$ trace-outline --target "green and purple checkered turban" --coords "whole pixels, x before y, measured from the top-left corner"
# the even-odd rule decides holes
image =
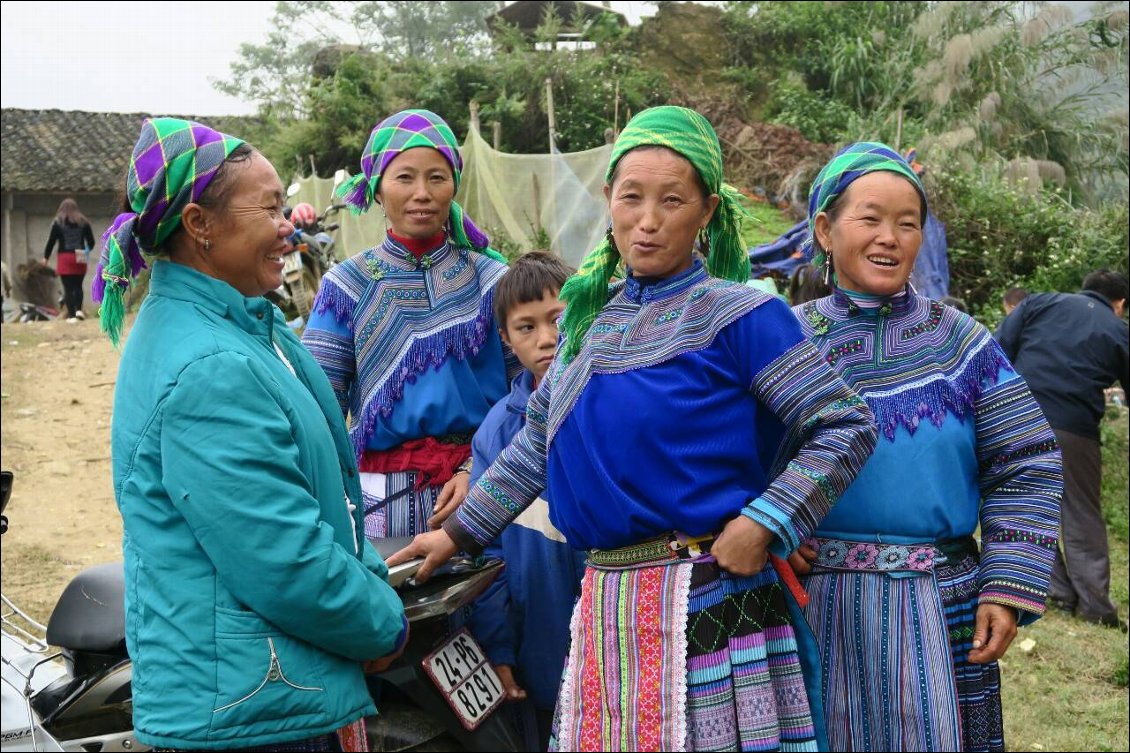
[[[610,183],[617,164],[624,155],[637,147],[654,145],[668,148],[687,159],[698,173],[709,192],[720,197],[719,205],[705,231],[709,247],[707,270],[714,277],[745,283],[750,278],[750,261],[741,238],[741,225],[750,216],[742,204],[737,190],[723,182],[722,152],[717,135],[705,117],[693,110],[675,106],[662,106],[644,110],[631,119],[615,142],[605,180]],[[607,238],[586,256],[577,272],[562,288],[560,296],[568,304],[561,323],[566,337],[562,358],[567,363],[579,352],[583,338],[606,302],[608,283],[620,261],[619,252]]]
[[[438,114],[422,109],[412,109],[399,112],[378,123],[373,129],[361,159],[362,172],[342,184],[335,193],[357,214],[367,211],[377,195],[383,173],[392,161],[403,152],[413,148],[426,147],[438,150],[452,167],[456,192],[461,180],[462,162],[455,136],[448,124]],[[459,204],[452,200],[449,217],[450,232],[455,245],[475,250],[506,264],[506,258],[490,247],[488,237],[467,217]]]
[[[816,266],[821,266],[826,262],[825,253],[815,240],[815,218],[821,212],[825,212],[840,195],[857,179],[872,172],[883,171],[894,172],[906,178],[918,192],[925,208],[926,200],[925,191],[917,174],[904,158],[885,144],[877,142],[858,142],[849,145],[833,156],[816,177],[810,189],[808,208],[808,224],[809,236],[806,242],[813,250],[813,261]]]
[[[101,304],[100,315],[101,327],[116,347],[120,339],[124,310],[124,293],[146,264],[143,254],[154,254],[181,224],[181,212],[188,203],[197,201],[231,152],[244,142],[198,123],[172,118],[145,119],[131,158],[126,178],[126,197],[133,211],[120,214],[102,236],[102,250],[92,287],[92,297]]]

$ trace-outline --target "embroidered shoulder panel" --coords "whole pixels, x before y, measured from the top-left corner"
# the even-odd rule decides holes
[[[795,309],[804,332],[831,366],[867,401],[884,436],[892,441],[900,424],[913,434],[924,419],[938,426],[951,414],[961,420],[970,414],[985,385],[997,383],[1000,368],[1009,362],[987,330],[968,315],[917,295],[906,308],[889,317],[847,312],[830,297],[808,302]]]
[[[663,363],[685,353],[703,349],[711,344],[719,331],[773,297],[737,283],[711,278],[707,278],[680,294],[639,304],[626,297],[623,284],[613,288],[611,298],[594,321],[577,356],[566,367],[555,361],[549,376],[552,392],[547,425],[547,447],[572,408],[592,375],[622,373]]]
[[[345,320],[351,330],[357,371],[351,404],[354,420],[352,432],[360,450],[372,431],[378,416],[389,417],[403,394],[405,382],[411,382],[428,368],[437,368],[452,356],[460,360],[476,355],[492,330],[493,286],[506,270],[506,266],[488,257],[461,249],[445,247],[411,268],[398,259],[390,260],[386,248],[370,249],[332,268],[319,292],[318,311],[333,310],[340,321]]]

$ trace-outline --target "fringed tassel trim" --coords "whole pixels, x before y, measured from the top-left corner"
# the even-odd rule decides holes
[[[452,356],[461,361],[478,354],[490,331],[493,317],[493,294],[489,292],[482,296],[478,313],[474,319],[414,341],[401,361],[391,371],[376,390],[366,399],[360,415],[350,431],[356,452],[360,455],[373,432],[378,417],[388,417],[403,396],[405,383],[414,383],[419,375],[429,368],[438,369]]]
[[[986,340],[980,351],[968,361],[963,372],[955,378],[934,380],[925,386],[881,398],[866,397],[867,402],[874,414],[879,429],[888,440],[894,440],[897,428],[901,423],[912,436],[925,418],[936,426],[941,426],[947,415],[951,414],[963,421],[971,411],[984,390],[986,378],[991,386],[997,383],[1001,368],[1009,365],[1007,359],[992,340]]]

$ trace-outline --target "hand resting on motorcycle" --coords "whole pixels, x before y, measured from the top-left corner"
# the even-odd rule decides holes
[[[422,583],[427,581],[435,570],[453,557],[458,551],[458,546],[446,531],[441,529],[417,535],[408,546],[396,552],[386,559],[386,563],[390,568],[418,557],[423,557],[424,561],[420,566],[414,577],[417,582]]]

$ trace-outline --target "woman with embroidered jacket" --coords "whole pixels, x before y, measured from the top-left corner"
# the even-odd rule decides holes
[[[1004,750],[998,661],[1022,625],[1042,615],[1057,539],[1062,469],[1054,437],[1031,393],[986,329],[958,310],[918,296],[907,284],[922,240],[927,198],[917,175],[897,153],[879,143],[856,143],[834,156],[813,182],[809,203],[809,225],[818,264],[834,284],[833,295],[795,307],[804,331],[824,357],[871,406],[882,436],[862,471],[793,561],[799,572],[810,572],[805,581],[811,600],[805,612],[819,641],[829,742],[834,750]],[[981,552],[972,534],[980,525]]]
[[[366,504],[365,532],[368,537],[415,535],[438,523],[466,496],[473,433],[494,403],[503,398],[521,367],[502,343],[493,315],[493,286],[505,271],[505,261],[454,200],[463,167],[454,135],[442,117],[425,110],[404,110],[375,125],[361,160],[362,172],[339,187],[338,194],[359,214],[377,202],[386,216],[387,239],[379,246],[363,251],[331,269],[322,281],[303,340],[330,379],[343,412],[351,418],[350,431],[359,459]]]
[[[812,645],[779,559],[766,568],[771,553],[784,557],[800,544],[855,475],[876,439],[871,415],[804,338],[788,307],[778,299],[745,286],[750,266],[740,239],[741,208],[736,191],[722,182],[720,145],[710,124],[699,113],[679,107],[658,107],[634,116],[616,142],[605,180],[612,220],[610,232],[563,288],[565,341],[528,405],[526,425],[440,530],[419,537],[389,562],[423,554],[420,579],[459,548],[481,550],[545,488],[552,521],[574,547],[591,550],[571,628],[571,646],[557,709],[557,746],[563,750],[814,750],[823,738],[818,689],[809,663]],[[622,261],[627,279],[611,287],[607,282]],[[693,252],[699,234],[709,255],[705,264]]]
[[[122,335],[125,293],[148,257],[154,262],[149,290],[123,351],[115,390],[112,429],[113,486],[124,526],[125,636],[132,662],[133,726],[141,743],[176,750],[240,749],[324,751],[367,749],[363,717],[375,712],[362,665],[376,672],[388,666],[407,640],[408,626],[399,597],[387,582],[387,566],[359,534],[361,489],[346,428],[324,374],[263,295],[283,282],[283,258],[293,226],[283,217],[283,187],[272,165],[248,144],[198,123],[171,118],[145,120],[125,180],[125,207],[105,234],[94,286],[102,327],[116,347]]]

